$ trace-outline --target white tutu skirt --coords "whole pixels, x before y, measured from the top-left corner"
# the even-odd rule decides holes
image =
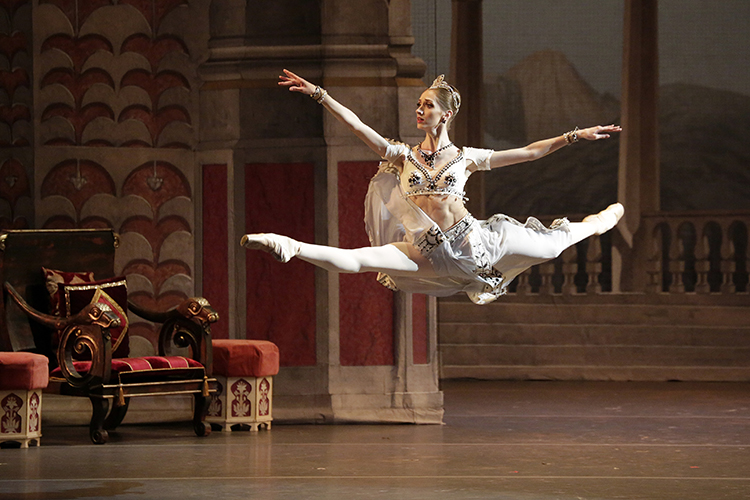
[[[447,296],[463,292],[476,304],[487,304],[506,292],[507,287],[514,278],[530,267],[555,257],[572,243],[567,219],[558,219],[548,228],[531,216],[525,224],[502,214],[495,215],[484,221],[479,221],[469,214],[449,229],[442,231],[430,217],[405,195],[399,181],[397,169],[384,161],[377,173],[371,180],[365,202],[365,226],[372,246],[382,246],[390,243],[405,242],[412,244],[431,262],[437,276],[433,277],[378,275],[378,281],[392,289],[438,296]]]

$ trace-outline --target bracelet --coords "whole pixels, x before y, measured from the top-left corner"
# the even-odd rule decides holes
[[[574,130],[564,133],[563,136],[567,144],[571,144],[577,142],[578,142],[579,138],[578,134],[579,128],[576,126]]]
[[[319,86],[316,86],[315,91],[309,96],[313,99],[319,104],[322,104],[327,94],[327,91]]]

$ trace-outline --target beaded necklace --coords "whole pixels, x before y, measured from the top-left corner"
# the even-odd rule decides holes
[[[432,153],[428,153],[422,150],[421,146],[417,146],[418,151],[427,165],[428,165],[430,169],[434,169],[435,162],[438,155],[443,151],[453,146],[452,142],[445,146],[438,149]]]
[[[463,151],[459,151],[458,155],[441,168],[441,170],[436,174],[434,178],[430,176],[430,175],[426,168],[422,165],[410,154],[406,158],[427,178],[428,189],[432,191],[438,190],[437,184],[445,172],[449,170],[452,166],[463,159]],[[448,186],[452,186],[456,181],[454,176],[451,173],[444,181]],[[415,181],[416,182],[422,182],[420,181]]]

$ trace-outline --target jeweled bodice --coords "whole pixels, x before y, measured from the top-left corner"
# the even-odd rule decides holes
[[[435,195],[454,195],[464,199],[465,195],[464,188],[467,180],[466,169],[466,163],[463,151],[459,151],[458,155],[438,169],[431,169],[419,162],[415,157],[411,149],[406,155],[401,180],[402,187],[406,196]]]

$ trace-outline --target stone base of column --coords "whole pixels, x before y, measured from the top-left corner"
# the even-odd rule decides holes
[[[394,384],[393,367],[388,366],[366,367],[340,367],[330,375],[331,390],[324,388],[314,389],[308,385],[315,379],[308,378],[316,368],[282,368],[276,378],[277,390],[274,401],[274,420],[278,423],[323,423],[327,424],[350,423],[370,424],[375,423],[390,424],[394,423],[441,424],[443,417],[443,393],[437,387],[437,380],[430,375],[433,370],[428,364],[413,367],[409,383],[416,388],[406,391],[386,386]]]

